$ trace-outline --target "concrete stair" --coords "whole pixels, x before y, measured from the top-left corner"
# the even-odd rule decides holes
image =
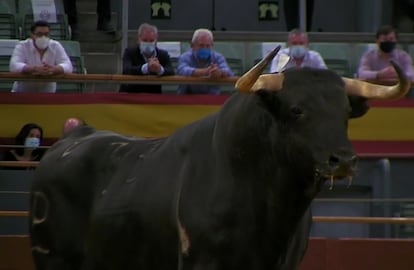
[[[81,53],[84,58],[85,65],[87,73],[92,74],[118,74],[122,73],[121,58],[121,33],[118,31],[113,34],[111,34],[96,30],[97,25],[96,0],[77,0],[79,31],[79,36],[76,40],[80,41],[81,49]],[[118,84],[94,84],[90,83],[86,85],[86,92],[105,92],[118,91]],[[116,25],[118,14],[112,11],[111,18],[111,22],[115,29],[120,28]]]

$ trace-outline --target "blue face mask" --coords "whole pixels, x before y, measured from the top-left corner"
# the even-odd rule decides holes
[[[305,46],[299,45],[295,45],[290,48],[290,53],[291,57],[296,58],[302,58],[306,55],[307,51],[307,48]]]
[[[206,60],[210,58],[211,54],[211,50],[207,48],[201,48],[197,50],[197,58],[201,60]]]
[[[40,139],[35,137],[27,137],[24,144],[25,148],[32,150],[33,150],[38,147],[39,147],[40,143]]]
[[[155,49],[155,42],[140,42],[140,45],[139,43],[141,53],[143,53],[145,55],[152,55],[154,53]]]

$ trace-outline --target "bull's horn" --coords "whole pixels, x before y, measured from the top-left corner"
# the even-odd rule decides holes
[[[241,92],[247,92],[252,91],[252,87],[263,71],[269,63],[279,51],[281,47],[282,46],[278,46],[273,50],[265,57],[248,71],[239,78],[236,83],[235,86],[236,89]]]
[[[271,91],[276,91],[281,90],[283,83],[284,78],[284,74],[283,73],[280,73],[276,74],[266,74],[260,75],[256,82],[254,84],[251,88],[250,91],[254,92],[259,90],[261,89],[265,89]]]
[[[403,71],[395,62],[391,60],[391,63],[397,73],[399,81],[396,85],[390,86],[379,85],[357,80],[348,78],[343,78],[345,85],[345,89],[347,94],[353,95],[360,96],[370,99],[380,99],[384,100],[391,99],[398,99],[406,95],[409,90],[411,86],[411,83],[406,76]]]

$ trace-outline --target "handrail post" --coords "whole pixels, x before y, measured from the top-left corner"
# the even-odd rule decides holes
[[[300,0],[299,11],[299,26],[301,30],[305,32],[307,29],[306,20],[307,22],[306,13],[306,0]]]
[[[391,166],[390,161],[388,158],[384,158],[379,160],[379,164],[381,169],[382,174],[383,195],[383,199],[387,200],[391,198]],[[383,204],[383,211],[384,217],[391,217],[392,212],[390,203],[385,201]],[[384,230],[385,236],[385,237],[390,238],[391,236],[391,228],[390,224],[385,224]]]
[[[122,54],[127,47],[128,45],[128,8],[129,0],[122,0],[122,35],[121,48],[121,52]]]

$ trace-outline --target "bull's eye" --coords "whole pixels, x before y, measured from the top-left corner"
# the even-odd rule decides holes
[[[295,119],[299,119],[299,118],[303,117],[304,114],[302,109],[296,106],[292,106],[294,107],[291,107],[291,112],[292,114]]]

